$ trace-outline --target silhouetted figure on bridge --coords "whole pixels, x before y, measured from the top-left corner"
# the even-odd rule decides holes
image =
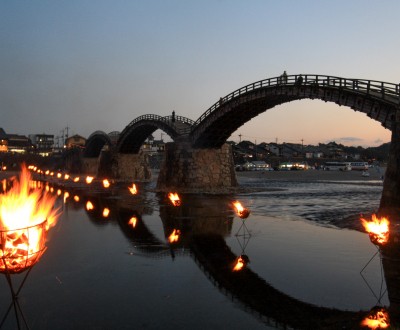
[[[301,74],[297,79],[296,81],[296,85],[298,86],[302,85],[303,81],[303,78]]]
[[[175,122],[175,111],[173,111],[172,114],[172,122]]]

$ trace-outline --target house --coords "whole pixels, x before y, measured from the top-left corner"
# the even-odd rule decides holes
[[[36,149],[36,153],[37,153],[43,156],[47,156],[51,154],[53,150],[54,146],[54,135],[46,134],[42,133],[44,134],[32,134],[28,136],[31,140]]]
[[[76,148],[82,148],[84,147],[86,143],[86,139],[83,137],[79,135],[76,134],[72,136],[67,138],[65,141],[65,146],[67,149]]]

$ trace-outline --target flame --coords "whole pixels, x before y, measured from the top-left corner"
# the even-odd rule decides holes
[[[138,190],[137,192],[137,188],[134,182],[132,186],[133,187],[128,187],[128,188],[132,195],[133,195],[137,194]]]
[[[250,212],[246,207],[245,209],[239,201],[234,201],[233,204],[235,211],[238,216],[243,219],[247,218],[249,216]]]
[[[233,268],[233,271],[238,271],[242,270],[245,265],[245,263],[242,257],[240,255],[236,260],[236,262]]]
[[[174,229],[170,236],[168,238],[169,243],[174,243],[178,241],[181,233],[180,230],[176,229]]]
[[[110,212],[111,211],[107,208],[105,208],[104,207],[103,212],[102,214],[104,218],[107,218],[109,216]]]
[[[137,223],[137,218],[134,216],[132,216],[129,221],[128,224],[129,225],[133,227],[131,228],[135,228]]]
[[[57,173],[57,178],[61,178],[62,176],[62,174],[61,173]]]
[[[171,191],[168,195],[168,197],[173,205],[175,206],[179,206],[181,205],[181,201],[179,195],[177,193],[173,193]]]
[[[65,180],[68,180],[69,178],[69,174],[65,174],[64,177]]]
[[[89,176],[87,176],[86,179],[86,183],[88,184],[92,183],[92,182],[94,178],[95,177]]]
[[[383,308],[380,308],[372,312],[361,322],[361,326],[368,327],[371,329],[385,329],[389,327],[390,325],[388,312]]]
[[[361,217],[361,221],[365,229],[369,234],[369,235],[371,242],[377,245],[381,245],[387,243],[389,239],[389,221],[387,218],[383,217],[379,219],[374,213],[372,216],[372,220],[368,221]]]
[[[8,192],[0,195],[0,271],[16,272],[20,272],[37,262],[45,248],[45,237],[48,230],[55,225],[59,214],[58,209],[54,208],[56,197],[48,193],[38,189],[30,189],[29,184],[31,176],[27,168],[23,165],[19,180],[14,178],[12,187]]]
[[[65,203],[67,199],[68,199],[70,195],[69,192],[65,191],[67,192],[64,192],[64,198],[63,199],[64,203]]]
[[[89,211],[94,209],[94,205],[90,202],[92,201],[87,201],[86,206],[86,210],[88,210]]]
[[[74,197],[74,201],[77,202],[79,202],[80,198],[78,195],[75,195]]]
[[[108,179],[104,179],[103,182],[103,186],[106,188],[110,187],[110,183]]]
[[[77,177],[76,177],[72,180],[75,182],[79,182],[80,178],[79,176]]]

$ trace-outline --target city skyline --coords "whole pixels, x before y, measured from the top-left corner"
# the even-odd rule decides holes
[[[77,134],[87,137],[96,130],[119,131],[140,115],[153,113],[164,116],[173,112],[195,120],[220,98],[245,85],[263,79],[278,76],[285,70],[289,74],[317,74],[383,81],[397,83],[400,71],[395,65],[400,48],[389,31],[397,31],[397,14],[400,4],[393,0],[377,3],[358,0],[329,3],[306,1],[275,2],[271,1],[231,2],[222,0],[184,3],[177,1],[124,2],[120,1],[71,1],[65,2],[39,1],[34,3],[10,2],[0,4],[0,40],[5,47],[0,57],[1,86],[0,90],[1,126],[8,133],[23,134],[48,133],[57,136],[64,127],[70,127],[69,135]],[[312,144],[334,141],[346,145],[376,146],[390,141],[390,131],[365,115],[345,107],[314,100],[303,100],[280,105],[257,116],[233,133],[229,140],[238,140],[239,134],[251,141],[257,140]]]

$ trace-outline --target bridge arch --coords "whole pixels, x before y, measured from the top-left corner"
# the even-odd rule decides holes
[[[94,131],[88,138],[85,144],[84,157],[90,158],[94,158],[99,156],[101,151],[106,144],[110,147],[113,145],[113,141],[112,137],[114,136],[116,132],[111,132],[113,133],[108,134],[102,131]]]
[[[190,136],[193,147],[198,148],[220,148],[237,129],[256,116],[278,105],[297,100],[306,99],[317,99],[349,107],[356,111],[362,112],[371,118],[379,122],[386,128],[392,130],[396,118],[396,114],[399,109],[399,85],[378,81],[346,78],[322,75],[291,75],[286,77],[274,77],[252,83],[233,92],[222,98],[201,115],[191,127]]]
[[[155,131],[159,129],[163,130],[166,133],[174,140],[184,132],[190,129],[194,121],[182,116],[177,116],[173,115],[169,116],[161,116],[153,114],[149,114],[140,116],[127,125],[120,135],[117,144],[117,152],[126,154],[128,153],[137,154],[145,140]]]

